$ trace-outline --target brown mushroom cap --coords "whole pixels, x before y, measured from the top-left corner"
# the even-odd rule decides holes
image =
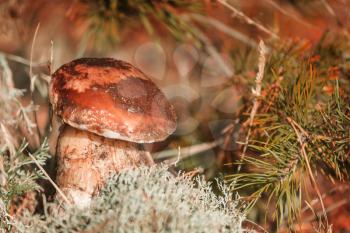
[[[81,58],[68,63],[59,68],[52,76],[50,88],[50,100],[55,113],[62,118],[64,122],[76,128],[92,132],[105,137],[141,143],[149,143],[163,140],[175,131],[176,125],[176,116],[173,108],[159,88],[143,73],[138,69],[126,62],[109,58]]]

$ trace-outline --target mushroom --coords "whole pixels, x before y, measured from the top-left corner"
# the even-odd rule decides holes
[[[109,58],[82,58],[70,62],[60,67],[52,76],[50,87],[50,100],[54,114],[64,123],[60,128],[56,150],[58,168],[57,173],[57,184],[71,202],[79,207],[86,207],[90,205],[91,200],[98,192],[112,173],[137,166],[154,164],[152,157],[143,147],[142,143],[151,143],[164,140],[176,129],[176,117],[173,107],[160,90],[143,72],[126,62]]]

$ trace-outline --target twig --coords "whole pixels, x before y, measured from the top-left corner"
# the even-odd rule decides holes
[[[328,3],[326,0],[321,0],[322,3],[331,16],[333,16],[335,19],[338,25],[342,26],[342,24],[338,17],[337,16],[333,9]]]
[[[330,5],[328,4],[326,0],[321,0],[322,3],[330,14],[333,16],[337,16],[336,15],[334,11]]]
[[[201,41],[203,43],[204,43],[206,49],[210,56],[216,61],[218,66],[222,69],[226,76],[231,77],[234,73],[232,67],[225,62],[220,54],[217,50],[212,44],[209,38],[198,28],[193,26],[193,31],[196,35]]]
[[[260,30],[268,34],[274,38],[279,39],[279,36],[275,33],[268,29],[264,26],[256,22],[252,19],[250,18],[242,12],[237,9],[231,5],[226,2],[226,0],[218,0],[218,2],[229,9],[233,12],[233,17],[238,16],[244,20],[245,20],[245,22],[256,27]]]
[[[211,17],[206,17],[199,14],[192,13],[184,16],[185,17],[187,16],[192,19],[199,22],[208,24],[212,26],[214,28],[220,30],[230,36],[252,47],[257,48],[258,44],[252,39],[238,31],[228,26],[216,19]]]
[[[251,128],[253,124],[254,118],[258,109],[260,105],[259,97],[261,96],[261,91],[262,89],[261,84],[263,77],[265,68],[266,60],[266,56],[265,58],[266,52],[266,48],[264,43],[262,39],[259,44],[259,59],[258,72],[257,74],[255,83],[256,83],[255,89],[251,89],[254,96],[254,101],[252,109],[250,114],[248,130],[245,140],[243,151],[241,156],[241,160],[243,160],[245,156],[248,147],[250,134],[251,134]],[[241,168],[241,164],[240,164],[237,169],[237,173],[239,173]]]
[[[341,186],[337,186],[326,192],[327,193],[322,194],[322,198],[324,198],[328,195],[331,194],[336,191],[341,190],[346,190],[350,188],[350,186],[348,185],[343,185]],[[316,198],[312,200],[311,199],[310,204],[311,206],[316,204],[319,200],[320,199]],[[305,212],[306,210],[310,208],[309,206],[305,206],[301,211],[301,212]]]
[[[203,173],[204,169],[203,171],[203,168],[199,167],[200,168],[195,168],[195,169],[184,174],[186,176],[192,178],[196,175],[202,173]]]
[[[348,203],[349,201],[349,199],[347,198],[343,198],[343,199],[335,203],[330,206],[325,210],[326,212],[327,213],[328,213]],[[315,216],[311,216],[307,218],[302,222],[310,222],[314,220],[315,220]],[[324,211],[316,213],[316,216],[318,216],[322,214],[323,212]]]
[[[238,132],[240,128],[240,124],[239,123],[240,119],[238,118],[232,123],[228,124],[225,128],[221,130],[221,134],[222,134],[224,138],[223,143],[218,153],[216,161],[217,165],[221,166],[223,163],[226,157],[229,161],[223,165],[228,166],[232,166],[233,164],[231,158],[226,156],[228,151],[232,148],[229,148],[233,146],[232,150],[233,149],[234,150],[239,134]],[[231,144],[234,143],[234,145]]]
[[[181,157],[182,159],[188,157],[192,156],[192,155],[200,153],[211,149],[216,147],[221,144],[222,144],[223,140],[222,138],[219,139],[212,142],[199,144],[187,147],[181,148]],[[171,158],[177,155],[178,155],[179,151],[178,149],[173,149],[169,150],[163,151],[153,154],[153,158],[158,160],[163,159]]]
[[[318,187],[312,171],[307,153],[305,148],[306,146],[306,142],[305,144],[304,138],[309,136],[307,132],[298,124],[291,118],[287,116],[287,120],[292,127],[295,132],[297,136],[297,138],[301,147],[301,154],[303,157],[305,161],[308,171],[310,177],[311,183],[315,190],[319,199],[323,212],[324,218],[326,222],[327,227],[329,226],[328,219],[325,206],[323,202],[322,196],[320,191]]]
[[[38,167],[43,173],[49,181],[54,187],[61,196],[66,203],[68,204],[72,204],[61,190],[50,177],[44,169],[39,163],[34,156],[30,153],[27,154],[30,156],[30,157]]]
[[[315,27],[315,26],[307,22],[306,22],[295,15],[289,12],[279,5],[276,1],[272,0],[267,0],[267,2],[277,9],[277,10],[281,12],[285,15],[286,15],[303,24],[309,27]]]

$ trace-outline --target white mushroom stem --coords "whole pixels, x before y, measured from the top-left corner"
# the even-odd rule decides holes
[[[58,168],[57,177],[57,184],[66,195],[76,206],[81,208],[89,206],[93,197],[97,195],[99,191],[104,185],[109,176],[113,173],[126,169],[143,165],[150,165],[154,164],[153,160],[149,152],[145,151],[140,144],[118,140],[105,138],[101,136],[85,131],[78,130],[66,124],[59,137],[57,149]]]

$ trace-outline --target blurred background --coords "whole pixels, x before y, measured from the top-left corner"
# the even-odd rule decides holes
[[[133,0],[128,1],[98,0],[94,1],[42,0],[29,1],[21,0],[0,1],[0,57],[12,72],[13,84],[15,88],[25,90],[20,100],[24,107],[29,106],[32,100],[35,107],[35,115],[42,138],[48,135],[50,122],[48,95],[48,85],[50,74],[65,63],[80,57],[112,57],[130,62],[148,75],[160,88],[174,105],[178,118],[178,126],[176,132],[165,141],[147,146],[157,161],[164,161],[170,164],[180,160],[176,165],[176,169],[204,175],[209,180],[232,173],[235,168],[234,162],[238,161],[241,148],[237,142],[245,139],[240,132],[242,114],[249,115],[247,105],[251,105],[251,89],[257,73],[259,56],[258,45],[260,40],[264,40],[269,52],[282,46],[301,45],[306,50],[318,45],[323,38],[333,41],[339,37],[348,38],[341,42],[349,42],[350,2],[346,0],[244,0],[191,1]],[[349,218],[350,205],[346,202],[330,213],[338,217],[334,219],[333,224],[344,232],[350,232],[350,221],[344,220]],[[258,223],[264,225],[264,218],[259,209],[250,213],[249,218]],[[38,144],[36,137],[30,137],[29,143],[34,147]],[[335,195],[347,195],[338,191]]]

